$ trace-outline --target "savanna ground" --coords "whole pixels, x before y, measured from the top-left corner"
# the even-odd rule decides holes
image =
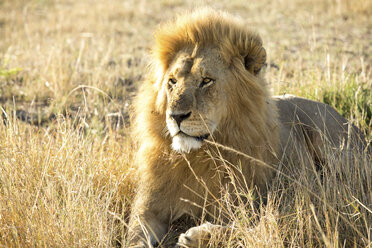
[[[133,147],[129,135],[131,101],[145,73],[153,32],[159,23],[196,7],[207,6],[228,11],[243,18],[247,25],[261,33],[268,55],[266,76],[274,95],[288,93],[327,102],[364,131],[367,139],[371,142],[372,80],[372,0],[306,0],[250,1],[236,0],[207,1],[83,0],[79,1],[25,0],[0,0],[0,247],[106,247],[125,246],[125,227],[134,193]],[[237,236],[223,245],[230,247],[372,247],[372,165],[369,157],[362,157],[348,170],[330,158],[329,169],[320,176],[312,172],[285,183],[276,182],[272,196],[259,213],[243,208],[238,208],[238,214],[231,215],[238,230]],[[256,219],[255,214],[260,216],[256,226],[251,225]]]

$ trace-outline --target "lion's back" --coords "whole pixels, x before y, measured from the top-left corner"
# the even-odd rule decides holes
[[[280,144],[281,152],[288,158],[297,160],[303,158],[305,152],[311,159],[320,160],[327,156],[327,152],[332,149],[340,150],[345,149],[362,151],[366,146],[365,140],[360,130],[338,113],[334,108],[327,104],[291,95],[283,95],[281,96],[275,96],[274,100],[278,109],[278,114],[280,126]]]

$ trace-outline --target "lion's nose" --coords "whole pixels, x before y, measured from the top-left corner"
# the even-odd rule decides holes
[[[179,128],[181,123],[181,122],[186,119],[190,117],[191,116],[191,112],[190,112],[186,114],[172,114],[170,115],[172,119],[173,118],[175,120]]]

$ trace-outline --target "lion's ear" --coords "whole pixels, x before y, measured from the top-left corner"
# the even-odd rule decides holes
[[[246,69],[254,75],[257,75],[266,62],[266,53],[265,49],[261,46],[254,46],[256,47],[252,48],[244,58],[244,64]]]

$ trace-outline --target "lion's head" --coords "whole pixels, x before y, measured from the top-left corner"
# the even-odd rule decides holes
[[[157,86],[160,88],[157,98],[157,105],[166,105],[166,123],[169,134],[172,139],[172,148],[178,151],[188,152],[192,149],[200,148],[203,140],[220,129],[234,114],[239,115],[236,110],[238,104],[248,102],[252,104],[262,104],[262,99],[255,99],[265,94],[259,72],[266,59],[266,54],[259,36],[249,30],[242,24],[221,13],[212,12],[209,9],[194,13],[190,18],[185,19],[181,18],[174,24],[163,26],[156,34],[157,43],[154,50],[154,55],[160,62],[159,66],[162,74]],[[240,99],[244,90],[251,90],[252,99]],[[240,107],[249,108],[250,104]]]
[[[222,137],[224,144],[235,146],[237,140],[246,138],[250,144],[261,145],[268,131],[268,115],[267,100],[269,96],[265,83],[261,76],[260,71],[266,60],[266,53],[259,36],[250,30],[241,22],[223,13],[205,9],[183,17],[179,17],[176,22],[171,22],[162,26],[156,33],[156,43],[152,52],[154,60],[150,81],[152,85],[151,90],[156,95],[153,101],[155,112],[159,114],[166,124],[162,132],[171,142],[171,147],[175,150],[181,152],[188,152],[201,147],[205,139]],[[226,129],[230,134],[226,137]],[[162,125],[160,122],[152,125]],[[144,123],[139,123],[142,127]],[[243,137],[246,132],[247,137]]]

